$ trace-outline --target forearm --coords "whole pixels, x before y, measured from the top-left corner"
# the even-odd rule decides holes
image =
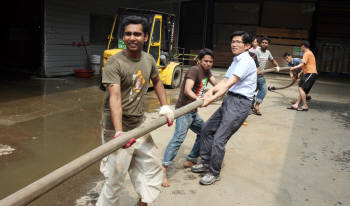
[[[275,66],[278,67],[279,66],[276,60],[274,58],[272,61]]]
[[[184,92],[187,97],[189,97],[189,98],[194,100],[197,99],[197,95],[191,90],[185,90],[185,92]]]
[[[219,90],[218,88],[218,91],[214,93],[214,98],[217,99],[224,95],[228,90],[229,88],[225,86],[223,88],[222,86]]]
[[[210,83],[214,86],[218,85],[217,84],[216,80],[214,76],[211,76],[209,80]]]
[[[122,114],[121,99],[111,98],[110,97],[110,102],[111,116],[112,122],[115,129],[115,131],[123,131],[122,124]]]
[[[291,66],[291,70],[293,70],[301,68],[303,65],[303,63],[300,63],[299,65],[292,67]]]
[[[212,91],[210,92],[215,93],[219,91],[222,87],[224,87],[225,84],[227,80],[227,78],[225,78],[217,84],[212,88],[208,91]]]
[[[163,85],[161,81],[159,80],[155,82],[154,83],[153,81],[154,85],[155,92],[159,100],[161,106],[162,105],[167,105],[166,97],[166,93]]]
[[[219,84],[214,87],[215,88],[215,92],[209,93],[211,92],[206,93],[204,100],[203,107],[207,106],[209,104],[225,94],[231,86],[238,82],[240,80],[238,76],[233,75],[228,79],[226,78],[219,83]]]
[[[256,69],[258,74],[263,74],[264,72],[259,68],[261,67],[257,67]]]

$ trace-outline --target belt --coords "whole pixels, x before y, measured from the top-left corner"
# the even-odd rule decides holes
[[[231,96],[239,97],[240,98],[244,98],[249,100],[246,96],[239,94],[231,92],[226,93]]]

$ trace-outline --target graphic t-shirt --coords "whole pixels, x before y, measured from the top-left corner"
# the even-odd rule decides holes
[[[262,70],[266,69],[269,61],[273,60],[273,57],[270,51],[266,49],[264,52],[261,48],[258,48],[255,53],[257,56],[260,67],[260,70]]]
[[[179,108],[188,104],[194,101],[196,101],[184,94],[185,89],[186,79],[190,79],[194,81],[194,85],[192,89],[192,91],[198,96],[196,97],[201,97],[204,93],[207,87],[207,85],[209,81],[209,79],[212,75],[210,71],[206,71],[202,69],[200,65],[194,65],[196,66],[192,66],[186,74],[184,78],[184,80],[182,84],[181,89],[178,100],[176,104],[176,108]],[[193,110],[196,111],[198,110]]]
[[[150,78],[155,78],[158,74],[158,72],[154,58],[149,54],[142,52],[140,59],[135,59],[128,56],[123,51],[116,54],[107,60],[102,77],[102,83],[107,85],[110,84],[119,84],[121,88],[122,106],[122,122],[123,130],[127,131],[137,127],[143,122],[144,116],[143,118],[144,113],[143,108],[142,97],[148,90]],[[104,108],[102,124],[105,129],[114,129],[114,127],[111,118],[111,114],[109,102],[109,93],[106,89],[104,103]]]

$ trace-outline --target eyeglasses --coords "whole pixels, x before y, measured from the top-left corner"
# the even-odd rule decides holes
[[[231,44],[242,44],[244,42],[242,41],[231,41]]]

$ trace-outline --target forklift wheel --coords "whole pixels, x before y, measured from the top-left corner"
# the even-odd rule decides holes
[[[182,76],[182,68],[178,66],[177,65],[174,69],[173,73],[172,78],[171,88],[175,88],[179,87],[181,82]]]

